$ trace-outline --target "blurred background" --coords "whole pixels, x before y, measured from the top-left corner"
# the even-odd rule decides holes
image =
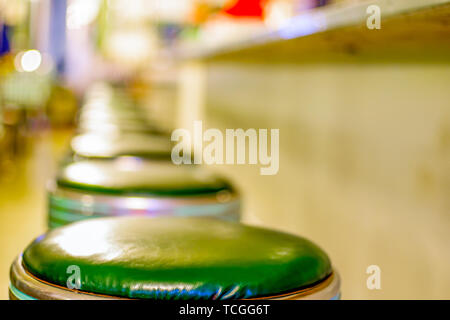
[[[191,128],[193,120],[202,119],[205,128],[280,128],[280,166],[277,176],[260,176],[259,166],[241,165],[216,166],[216,170],[231,178],[243,194],[244,222],[294,233],[311,239],[327,251],[342,278],[343,299],[450,299],[450,106],[450,1],[436,0],[394,0],[390,1],[318,0],[0,0],[0,299],[7,299],[9,265],[31,240],[46,230],[46,186],[69,143],[78,109],[88,88],[99,80],[120,86],[149,119],[169,132],[176,128]],[[381,268],[381,290],[368,290],[366,268],[374,264]],[[368,29],[366,9],[371,3],[381,7],[381,29]]]

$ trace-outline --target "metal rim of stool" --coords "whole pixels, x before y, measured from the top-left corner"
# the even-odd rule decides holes
[[[110,205],[118,208],[123,207],[127,200],[138,199],[142,204],[146,203],[145,208],[153,208],[158,209],[162,207],[167,208],[186,205],[213,204],[218,203],[227,203],[235,201],[239,199],[239,195],[235,192],[226,190],[204,195],[193,195],[171,196],[145,195],[111,194],[113,195],[97,193],[89,191],[83,191],[73,190],[62,187],[51,187],[46,188],[50,196],[52,196],[67,199],[83,204],[88,207],[96,203],[100,203],[104,205]],[[156,205],[156,199],[159,204]]]
[[[106,195],[90,192],[81,192],[59,187],[48,187],[49,207],[50,211],[69,213],[74,214],[80,217],[86,216],[86,218],[94,216],[98,217],[105,216],[137,215],[160,216],[164,215],[185,216],[191,216],[194,209],[197,213],[196,216],[228,216],[233,220],[239,220],[240,199],[238,194],[230,191],[225,194],[219,192],[212,194],[196,196],[176,196],[172,197],[168,196],[118,195]]]

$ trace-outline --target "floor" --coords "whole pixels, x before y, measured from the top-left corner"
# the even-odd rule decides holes
[[[54,173],[57,161],[66,149],[71,132],[67,130],[59,130],[55,132],[48,132],[32,139],[32,146],[25,155],[14,161],[14,166],[10,166],[7,170],[0,172],[0,299],[8,299],[9,269],[12,261],[32,240],[46,230],[46,203],[45,186]]]

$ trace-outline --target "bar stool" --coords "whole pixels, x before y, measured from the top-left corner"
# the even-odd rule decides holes
[[[87,92],[85,102],[78,115],[78,131],[81,133],[101,133],[105,134],[131,132],[149,133],[152,134],[159,133],[158,128],[153,124],[149,123],[139,107],[132,103],[122,91],[115,90],[110,87],[100,85]]]
[[[77,130],[79,134],[88,133],[94,133],[106,135],[117,134],[129,133],[152,134],[159,134],[158,128],[147,123],[141,121],[137,121],[123,120],[117,119],[119,120],[107,122],[89,121],[79,123]]]
[[[75,136],[71,142],[71,148],[72,156],[76,158],[85,158],[110,159],[122,156],[130,156],[151,159],[165,159],[170,161],[171,157],[172,143],[169,137],[165,135],[129,133],[114,135],[108,135],[96,133],[88,133]]]
[[[49,207],[49,227],[52,228],[83,219],[110,216],[134,215],[157,216],[208,216],[237,221],[240,217],[240,202],[238,193],[227,181],[200,166],[190,165],[175,165],[169,161],[163,160],[151,160],[133,157],[120,157],[110,160],[82,160],[70,163],[62,167],[54,183],[48,187]]]
[[[158,300],[187,299],[215,300],[234,299],[340,299],[340,286],[338,274],[333,269],[327,254],[315,244],[303,238],[276,231],[208,218],[181,218],[177,219],[136,217],[117,217],[82,221],[52,230],[31,243],[11,266],[9,294],[11,299],[29,300],[40,299],[145,299]]]

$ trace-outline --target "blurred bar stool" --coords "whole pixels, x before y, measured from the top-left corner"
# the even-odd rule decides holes
[[[115,123],[114,122],[104,123],[97,123],[93,122],[89,123],[79,124],[77,130],[79,134],[83,134],[92,133],[104,135],[117,135],[130,133],[139,134],[155,135],[161,134],[158,129],[152,126],[142,123],[124,123],[119,121]]]
[[[159,129],[146,121],[145,118],[136,111],[124,109],[125,110],[109,110],[111,109],[103,110],[82,110],[88,107],[83,107],[78,120],[78,132],[83,133],[91,133],[116,134],[130,132],[135,132],[151,134],[160,134]]]
[[[83,219],[110,216],[135,215],[176,217],[183,216],[207,216],[236,221],[240,219],[240,204],[239,195],[227,181],[213,174],[203,167],[194,165],[175,165],[169,161],[163,160],[152,160],[134,157],[120,157],[110,160],[97,159],[76,161],[65,165],[61,168],[55,183],[48,188],[49,202],[49,227],[52,228]]]
[[[87,133],[75,136],[71,142],[71,150],[73,159],[112,159],[121,156],[130,156],[149,159],[164,159],[170,161],[171,157],[171,152],[173,145],[169,137],[164,135],[131,133],[115,135],[108,135],[96,133]]]
[[[122,107],[122,109],[113,109],[110,107],[106,107],[103,109],[93,108],[95,109],[89,109],[88,106],[84,106],[81,111],[78,120],[79,125],[81,130],[88,131],[86,130],[92,129],[97,130],[96,126],[100,124],[110,124],[125,128],[133,128],[133,126],[151,127],[149,123],[145,119],[137,110],[125,109],[126,106]]]
[[[139,107],[133,104],[127,96],[119,90],[115,90],[111,87],[101,84],[95,86],[87,92],[85,102],[79,113],[78,120],[78,133],[91,133],[114,134],[133,132],[131,133],[159,134],[159,131],[154,124],[149,123]]]
[[[96,219],[79,222],[51,231],[32,242],[11,266],[9,295],[11,299],[27,300],[44,299],[128,299],[177,300],[193,299],[200,300],[251,299],[297,300],[304,299],[340,299],[340,280],[326,253],[313,243],[303,238],[288,234],[215,219],[201,218],[181,218],[177,219],[134,217]]]

